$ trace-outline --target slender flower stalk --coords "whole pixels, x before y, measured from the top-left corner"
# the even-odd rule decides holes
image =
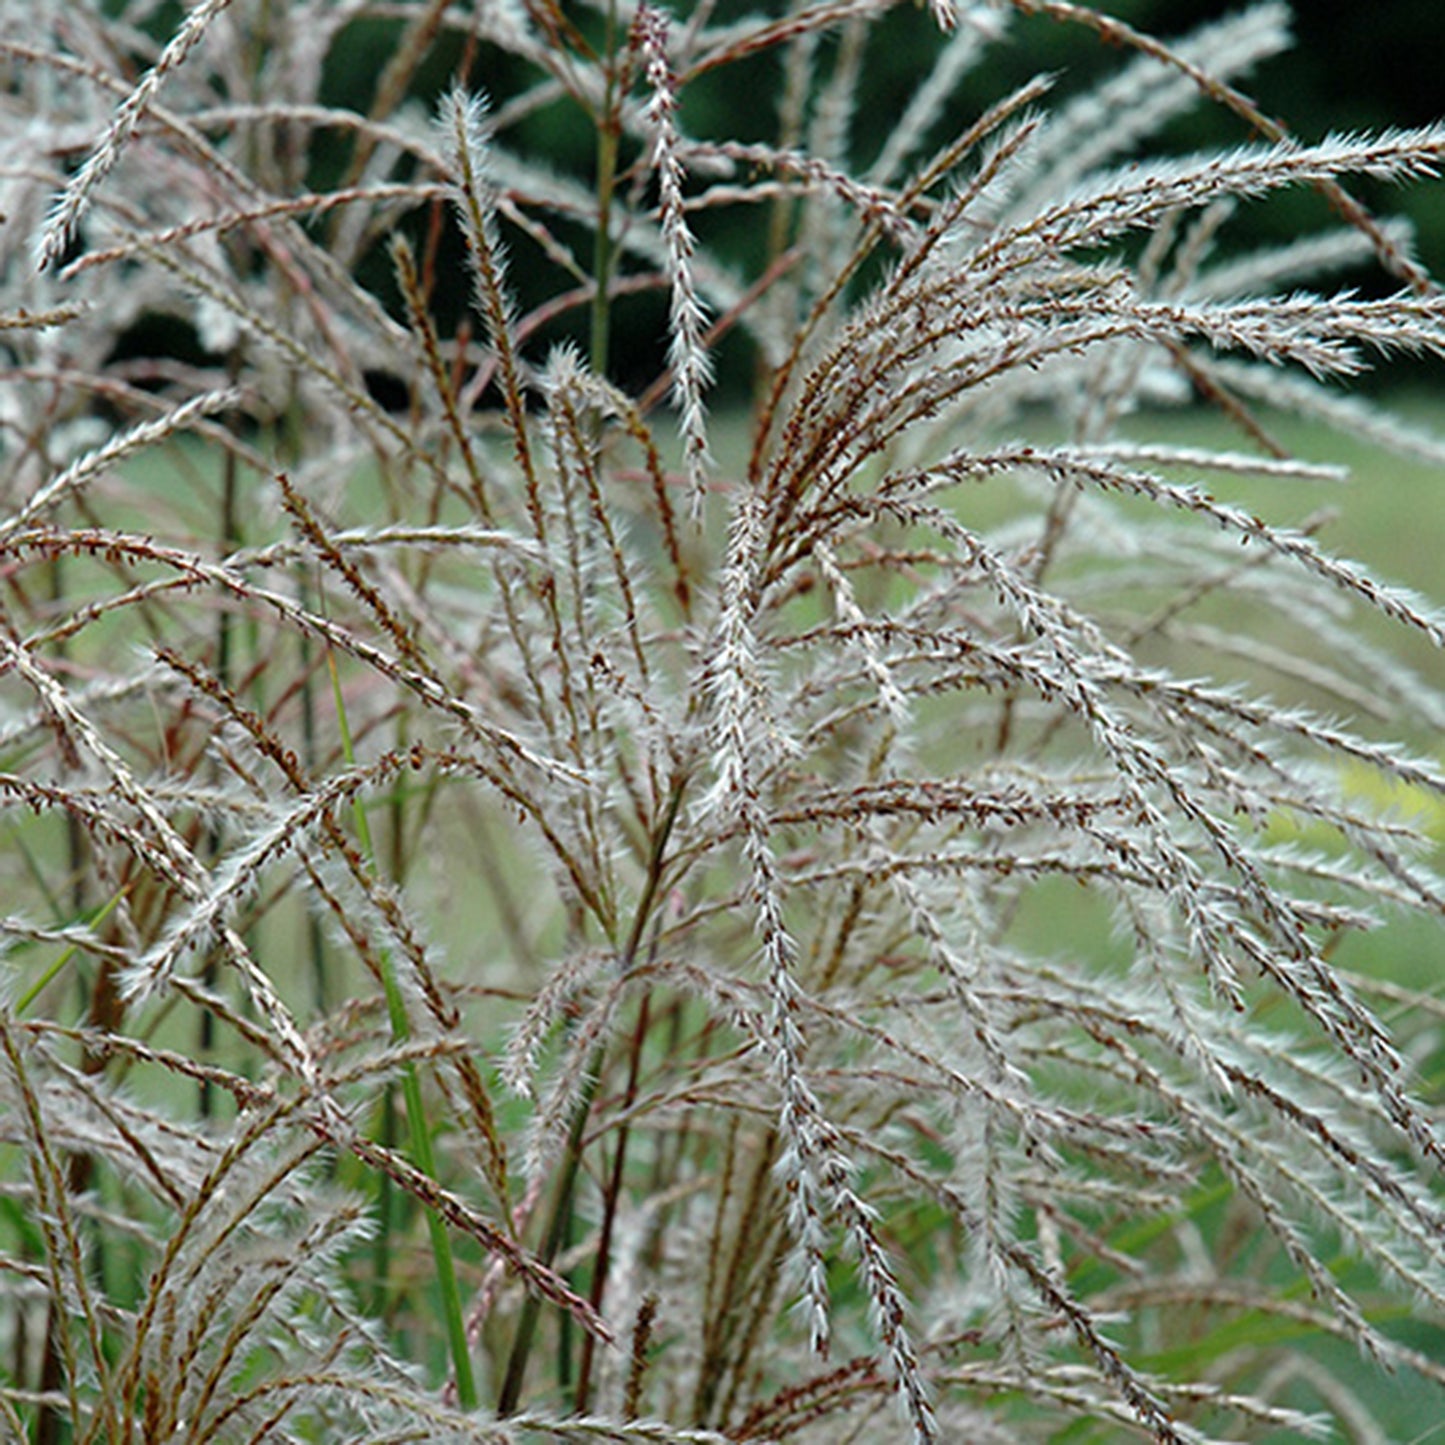
[[[684,459],[694,516],[701,510],[710,458],[702,394],[712,376],[705,340],[707,313],[697,293],[693,267],[695,242],[685,217],[682,168],[676,129],[674,85],[667,58],[668,25],[661,12],[645,4],[637,11],[636,28],[652,95],[645,111],[645,120],[654,137],[650,161],[658,176],[661,229],[666,249],[670,287],[669,360],[683,441]]]

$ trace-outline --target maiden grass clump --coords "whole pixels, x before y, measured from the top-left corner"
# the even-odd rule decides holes
[[[1445,303],[1399,224],[1375,218],[1351,188],[1436,175],[1445,127],[1297,140],[1240,88],[1288,39],[1285,7],[1267,2],[1168,43],[1091,8],[1035,1],[732,8],[203,0],[187,9],[4,3],[0,260],[0,797],[5,803],[0,1044],[0,1407],[8,1434],[30,1441],[875,1440],[1387,1438],[1439,1413],[1445,1282],[1436,1000],[1393,940],[1441,937],[1428,801],[1445,793],[1439,759],[1399,741],[1439,735],[1440,689],[1360,631],[1377,618],[1438,650],[1445,622],[1431,603],[1335,552],[1318,492],[1347,511],[1329,428],[1438,464],[1445,441],[1341,387],[1383,356],[1445,352]],[[1117,69],[1087,91],[1050,76],[983,100],[990,56],[1055,24],[1119,48]],[[1302,188],[1322,195],[1320,232],[1262,250],[1232,238],[1243,205]],[[1197,104],[1233,115],[1238,145],[1202,154],[1150,153],[1163,127]],[[907,35],[918,83],[899,113],[869,109],[870,56]],[[387,38],[372,85],[352,109],[331,86],[363,20]],[[1147,441],[1141,412],[1198,405],[1198,445]],[[1271,432],[1282,410],[1319,422],[1319,455],[1293,457]],[[1241,475],[1278,486],[1278,516],[1232,499]],[[594,162],[574,171],[540,137],[582,131]],[[730,86],[752,109],[730,136],[713,102]],[[1334,279],[1368,263],[1383,280],[1359,292]]]

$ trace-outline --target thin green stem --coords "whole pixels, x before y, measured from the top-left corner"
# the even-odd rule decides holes
[[[549,1267],[556,1256],[568,1226],[573,1189],[581,1159],[583,1138],[593,1102],[599,1086],[606,1046],[599,1046],[590,1058],[587,1072],[588,1080],[575,1106],[562,1163],[562,1169],[539,1258],[543,1265]],[[498,1414],[504,1418],[516,1412],[540,1314],[540,1296],[530,1292],[524,1299],[498,1402]]]
[[[470,1354],[460,1290],[446,1224],[434,1210],[427,1210],[427,1223],[454,1369],[458,1402],[463,1410],[473,1410],[479,1400]],[[420,1172],[433,1179],[437,1177],[430,1132],[418,1072],[413,1061],[406,1061],[401,1074],[412,1158]],[[383,988],[394,1043],[399,1045],[410,1039],[410,1026],[390,950],[382,950],[379,961]],[[354,766],[354,750],[334,656],[327,654],[343,752],[348,766]],[[374,843],[362,801],[358,796],[353,802],[353,817],[362,852],[374,872],[377,863]]]
[[[606,1050],[605,1041],[594,1050],[586,1071],[586,1083],[574,1107],[558,1183],[539,1258],[543,1266],[550,1266],[561,1244],[570,1218],[573,1190],[581,1162],[583,1143],[592,1106],[600,1085]],[[667,806],[654,834],[645,882],[633,919],[630,935],[619,959],[619,972],[625,976],[635,960],[661,884],[667,843],[679,813],[687,779],[680,773],[674,780]],[[542,1304],[538,1295],[530,1294],[524,1299],[499,1398],[498,1413],[504,1417],[516,1412]]]
[[[617,0],[609,0],[604,40],[605,92],[597,126],[596,159],[597,209],[593,264],[594,290],[591,307],[590,364],[595,376],[607,376],[610,340],[610,278],[614,262],[611,222],[620,134],[620,94],[617,47]],[[541,1261],[550,1266],[569,1227],[576,1175],[580,1164],[583,1138],[605,1059],[605,1045],[599,1045],[588,1064],[587,1082],[575,1107],[562,1164],[562,1171],[542,1247]],[[540,1314],[540,1298],[529,1293],[523,1304],[499,1396],[498,1413],[504,1417],[516,1411]],[[634,925],[633,936],[625,957],[629,963],[651,902],[655,876],[651,871]],[[666,826],[669,831],[676,807],[669,812]],[[654,863],[661,854],[654,849]]]
[[[80,944],[71,944],[66,947],[55,960],[15,1002],[14,1011],[16,1017],[23,1016],[39,995],[48,985],[67,965],[79,950]],[[93,931],[109,915],[120,902],[132,885],[126,884],[120,889],[87,920],[87,927]]]
[[[600,1315],[605,1295],[610,1263],[610,1249],[624,1174],[629,1135],[629,1128],[624,1123],[619,1129],[605,1195],[602,1221],[589,1301]],[[629,1111],[636,1099],[642,1054],[650,1023],[651,990],[647,990],[641,998],[632,1040],[627,1083],[623,1101],[624,1111]],[[586,1414],[590,1401],[590,1388],[596,1338],[588,1333],[582,1342],[574,1407],[578,1414]]]

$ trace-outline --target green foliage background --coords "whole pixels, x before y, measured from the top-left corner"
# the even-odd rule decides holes
[[[1296,9],[1294,46],[1245,80],[1243,88],[1305,141],[1336,131],[1365,131],[1429,123],[1444,110],[1438,62],[1445,49],[1445,11],[1433,0],[1380,0],[1367,6],[1347,0],[1312,0]],[[1010,17],[1014,41],[997,46],[988,64],[970,73],[946,121],[960,125],[1008,90],[1042,72],[1054,73],[1056,94],[1077,92],[1116,66],[1119,58],[1082,27]],[[940,37],[923,4],[885,17],[870,41],[851,136],[856,161],[866,163],[888,129],[879,119],[900,114]],[[773,52],[687,86],[681,98],[684,127],[695,136],[774,140],[777,120],[778,54]],[[402,22],[367,16],[346,30],[329,60],[324,99],[364,112]],[[1357,185],[1362,200],[1415,223],[1420,257],[1433,273],[1445,274],[1445,188],[1424,186],[1390,191]],[[564,100],[531,116],[512,138],[566,172],[590,179],[592,151],[571,103]],[[1148,33],[1170,40],[1242,8],[1237,0],[1115,0],[1102,9]],[[1250,208],[1228,231],[1234,246],[1287,238],[1322,225],[1324,203],[1303,189]],[[616,321],[623,383],[655,375],[661,360],[662,300],[655,295],[621,304]],[[1239,122],[1219,108],[1197,107],[1168,134],[1181,151],[1245,141]],[[468,80],[502,103],[530,79],[516,60],[483,49]],[[509,235],[512,280],[524,305],[547,295],[546,262],[524,238]],[[731,217],[732,234],[720,237],[710,216],[698,220],[707,241],[741,261],[763,248],[766,218],[760,213],[750,219]],[[431,104],[450,81],[448,47],[440,46],[422,72],[417,99]],[[747,16],[782,6],[722,0],[715,13]],[[378,255],[376,285],[385,291],[389,268]],[[680,21],[693,9],[684,0],[669,7]],[[1359,286],[1379,287],[1378,275],[1360,275]],[[748,369],[723,366],[723,376],[745,374]]]

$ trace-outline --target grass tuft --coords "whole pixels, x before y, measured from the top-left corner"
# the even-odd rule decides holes
[[[1269,2],[1167,43],[1093,7],[1040,0],[794,5],[763,19],[712,6],[199,1],[166,33],[167,6],[1,3],[0,211],[0,894],[0,1420],[31,1445],[225,1441],[741,1441],[1408,1438],[1441,1416],[1445,1350],[1440,1027],[1442,613],[1437,601],[1340,553],[1333,520],[1353,509],[1343,457],[1439,467],[1445,438],[1346,387],[1384,357],[1445,355],[1445,302],[1398,224],[1367,212],[1351,187],[1429,181],[1445,158],[1445,125],[1299,141],[1245,93],[1247,72],[1286,44],[1287,8]],[[1063,74],[990,93],[990,58],[1060,25],[1121,51],[1116,71],[1082,94]],[[1237,227],[1243,204],[1302,189],[1323,195],[1321,232],[1262,249]],[[1238,124],[1235,144],[1177,155],[1158,138],[1198,104]],[[870,107],[879,47],[909,44],[917,82],[897,116]],[[372,35],[364,86],[340,72]]]

